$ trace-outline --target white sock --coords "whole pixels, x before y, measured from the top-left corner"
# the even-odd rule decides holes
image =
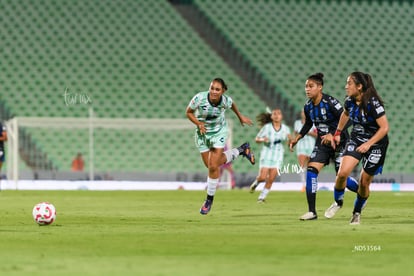
[[[239,152],[237,148],[233,148],[233,149],[225,151],[224,153],[226,157],[227,161],[226,159],[226,164],[231,162],[236,159],[239,155]]]
[[[212,179],[208,177],[207,180],[207,194],[211,196],[214,196],[216,191],[217,186],[219,181],[219,179]]]
[[[260,200],[264,200],[267,196],[270,191],[270,189],[264,188],[263,188],[262,192],[260,193],[262,194],[260,194],[258,199]]]
[[[254,185],[258,185],[258,182],[256,178],[253,183],[252,182],[251,186]]]

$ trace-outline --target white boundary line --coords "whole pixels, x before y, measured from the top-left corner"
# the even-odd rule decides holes
[[[9,180],[2,180],[0,184],[2,190],[95,190],[99,191],[110,190],[205,190],[207,184],[203,182],[165,182],[147,181],[67,181],[45,180],[21,180],[16,183],[16,182]],[[405,183],[401,184],[397,183],[374,183],[369,186],[372,191],[391,191],[395,192],[414,191],[414,183]],[[302,183],[298,182],[275,182],[273,185],[272,190],[281,191],[300,191],[302,188]],[[333,183],[320,182],[318,185],[319,190],[333,191]],[[258,190],[262,190],[263,184],[258,187]]]

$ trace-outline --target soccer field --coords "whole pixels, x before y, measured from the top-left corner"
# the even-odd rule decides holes
[[[307,211],[305,194],[298,192],[271,192],[266,204],[256,204],[257,193],[253,195],[244,190],[218,191],[211,213],[205,217],[198,213],[205,195],[203,191],[173,191],[0,191],[0,270],[2,275],[414,275],[414,193],[373,192],[361,218],[361,226],[349,226],[354,196],[350,191],[346,193],[344,207],[335,218],[328,220],[323,217],[323,212],[332,202],[332,192],[319,192],[317,202],[319,219],[315,221],[299,221],[298,217]],[[31,214],[33,206],[40,201],[51,201],[57,208],[57,220],[51,226],[36,226]]]

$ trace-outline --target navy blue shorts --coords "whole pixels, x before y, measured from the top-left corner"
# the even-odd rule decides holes
[[[388,145],[388,141],[380,144],[375,144],[365,153],[360,153],[355,150],[363,143],[358,143],[352,139],[347,142],[343,156],[351,156],[359,160],[363,159],[362,160],[362,167],[366,173],[372,176],[382,173],[383,166],[385,161],[386,153]]]
[[[311,162],[322,163],[326,166],[327,165],[329,165],[330,161],[333,161],[335,165],[335,171],[338,172],[342,155],[342,154],[344,147],[344,143],[342,143],[334,149],[329,145],[327,145],[321,144],[321,140],[317,139],[315,146],[310,156],[309,164]]]

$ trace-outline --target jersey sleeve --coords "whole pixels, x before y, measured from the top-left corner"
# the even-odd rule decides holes
[[[289,135],[290,135],[291,131],[289,127],[285,125],[285,135],[284,140],[287,140]]]
[[[337,99],[333,97],[329,97],[329,102],[331,106],[333,114],[338,118],[339,118],[343,111],[343,108],[341,104]]]
[[[312,127],[313,126],[313,122],[309,114],[309,112],[306,108],[306,105],[304,109],[305,115],[305,122],[299,133],[303,138],[309,131]]]
[[[191,100],[188,106],[190,109],[195,110],[197,109],[200,103],[201,99],[201,94],[199,93],[195,95]]]
[[[256,138],[262,138],[266,137],[266,131],[267,133],[266,126],[268,125],[264,125],[260,130],[256,136]]]
[[[223,96],[225,100],[224,105],[225,109],[229,109],[231,108],[233,104],[233,100],[230,96],[226,95],[223,95]]]
[[[385,111],[384,107],[377,98],[372,98],[371,101],[372,106],[371,115],[374,119],[377,119],[384,115],[385,115]]]
[[[352,101],[350,97],[348,97],[345,99],[344,106],[344,110],[348,112],[350,111],[350,108],[352,104]]]

